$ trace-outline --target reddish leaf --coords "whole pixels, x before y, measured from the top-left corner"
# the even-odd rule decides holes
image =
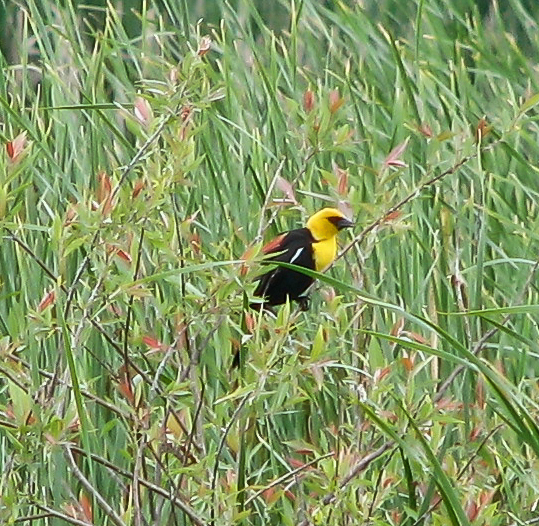
[[[112,190],[112,185],[110,177],[104,171],[98,172],[98,180],[97,199],[99,203],[103,203],[107,199],[110,197]]]
[[[127,381],[127,379],[124,375],[122,379],[118,384],[117,387],[121,394],[128,400],[131,405],[135,406],[135,401],[134,394],[132,388],[131,383]]]
[[[302,468],[307,465],[306,464],[306,463],[300,460],[292,458],[288,458],[288,461],[291,466],[295,469]],[[305,468],[311,470],[313,469],[311,465],[309,468]]]
[[[147,127],[150,123],[153,118],[152,108],[147,100],[139,96],[136,96],[134,102],[134,114],[136,118],[143,126]]]
[[[402,212],[398,210],[395,210],[395,211],[388,213],[384,218],[384,222],[391,222],[395,220],[400,218],[402,216]]]
[[[38,306],[38,310],[39,312],[43,312],[46,308],[55,303],[55,290],[53,289],[45,294]]]
[[[446,398],[442,398],[436,403],[436,407],[440,410],[446,410],[451,412],[459,410],[462,410],[463,406],[464,405],[460,402],[455,401],[451,399]]]
[[[121,308],[115,304],[109,304],[107,308],[111,312],[116,316],[118,317],[122,317],[123,316],[123,312]]]
[[[131,255],[125,251],[121,249],[117,249],[116,251],[116,255],[121,259],[128,263],[131,263],[132,261]]]
[[[267,488],[263,491],[262,495],[266,503],[270,504],[274,502],[279,498],[275,496],[276,492],[276,490],[275,486]]]
[[[12,141],[10,141],[6,143],[6,149],[8,156],[11,159],[9,160],[13,160],[15,154],[14,150],[14,146]]]
[[[348,171],[341,168],[337,166],[337,172],[338,182],[337,189],[338,193],[342,196],[346,196],[348,193]]]
[[[432,138],[433,136],[432,130],[430,126],[426,123],[422,123],[418,128],[418,131],[428,138]]]
[[[384,166],[389,167],[391,166],[396,167],[405,167],[408,165],[403,161],[400,158],[405,151],[409,141],[408,137],[404,142],[395,147],[389,154],[384,161]]]
[[[413,357],[406,357],[406,356],[401,358],[401,362],[407,371],[410,372],[413,370],[414,365],[414,361]]]
[[[182,122],[184,122],[188,120],[192,113],[192,107],[189,105],[184,105],[181,110],[180,115]]]
[[[289,490],[285,490],[284,493],[289,500],[293,502],[295,502],[296,498],[295,494],[291,491]]]
[[[504,377],[506,376],[505,366],[501,360],[497,359],[494,364],[497,371]]]
[[[381,487],[386,488],[394,483],[396,479],[393,477],[387,477],[383,480],[382,485],[383,486]]]
[[[105,202],[103,206],[102,212],[103,216],[107,217],[110,213],[111,212],[113,207],[111,198],[108,198]]]
[[[79,504],[84,516],[85,520],[91,524],[93,524],[93,513],[91,501],[85,493],[82,493],[79,498]]]
[[[132,194],[132,198],[135,199],[141,192],[145,187],[145,183],[143,179],[138,179],[135,183]]]
[[[437,493],[436,493],[432,495],[430,507],[435,508],[442,502],[442,497]]]
[[[303,102],[303,106],[305,111],[308,113],[314,108],[315,101],[315,97],[314,93],[311,89],[307,89],[304,93]]]
[[[176,323],[176,330],[178,335],[177,338],[177,349],[183,349],[187,348],[188,344],[188,337],[187,326],[182,315],[178,315]]]
[[[162,345],[155,337],[147,335],[146,335],[142,337],[142,339],[143,343],[147,345],[149,347],[155,349],[159,349],[163,346]]]
[[[488,491],[484,490],[480,493],[480,507],[482,508],[490,503],[494,497],[497,491],[496,489],[492,489]]]
[[[391,336],[396,337],[400,336],[404,327],[405,322],[405,318],[401,317],[395,323],[392,327],[390,333]]]
[[[294,451],[297,453],[303,455],[314,455],[315,453],[316,452],[314,448],[310,449],[311,448],[299,448]]]
[[[482,430],[481,427],[482,426],[475,426],[470,433],[469,437],[469,441],[471,442],[476,440],[480,435]]]
[[[249,247],[248,247],[240,258],[244,262],[240,268],[240,276],[244,277],[247,273],[248,273],[250,261],[251,263],[256,252],[255,247],[251,246]]]
[[[75,433],[79,432],[80,428],[80,421],[78,417],[79,416],[77,416],[72,419],[67,428],[70,432],[74,432]]]
[[[212,44],[211,38],[208,36],[203,36],[200,41],[199,44],[198,48],[197,53],[198,56],[202,56],[206,55],[209,51],[211,47],[211,42]]]
[[[18,135],[15,139],[6,143],[6,150],[9,158],[11,162],[16,162],[20,157],[26,145],[26,138],[27,132],[25,131]]]
[[[329,107],[331,114],[333,114],[337,112],[340,107],[344,104],[344,99],[340,97],[338,89],[337,89],[330,91],[329,98]]]
[[[397,415],[394,412],[386,410],[380,410],[378,413],[381,417],[393,423],[397,421],[398,419]]]
[[[427,339],[425,338],[421,335],[415,332],[411,331],[406,331],[406,335],[412,340],[425,345],[428,343]]]
[[[197,232],[190,234],[189,239],[190,244],[193,251],[197,256],[201,254],[201,246],[200,237]]]
[[[384,368],[380,368],[375,371],[373,378],[374,383],[378,383],[390,373],[390,367],[386,367]]]
[[[297,204],[297,202],[292,184],[281,176],[277,176],[276,187],[281,190],[292,203]]]
[[[68,226],[72,224],[77,216],[76,204],[70,204],[67,209],[64,224],[64,226]]]
[[[467,516],[470,521],[472,521],[476,520],[479,513],[480,509],[475,502],[475,501],[471,500],[468,504],[468,505],[466,509]]]
[[[484,117],[479,120],[475,132],[475,138],[476,142],[479,142],[490,133],[491,129],[492,129],[488,124],[485,118]]]
[[[252,334],[255,332],[255,328],[256,324],[255,323],[255,319],[251,313],[247,312],[245,314],[245,318],[246,328],[248,332],[248,333]]]

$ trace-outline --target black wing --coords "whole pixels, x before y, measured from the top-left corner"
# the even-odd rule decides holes
[[[287,295],[291,300],[298,299],[313,282],[312,278],[296,271],[282,267],[278,267],[259,277],[259,283],[255,291],[255,295],[263,298],[268,305],[279,305],[286,302]],[[263,251],[267,254],[276,253],[274,257],[268,258],[267,261],[277,261],[290,263],[314,270],[315,266],[314,262],[312,244],[314,240],[308,228],[301,228],[281,235],[264,247]]]

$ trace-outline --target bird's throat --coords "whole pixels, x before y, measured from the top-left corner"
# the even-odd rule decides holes
[[[321,271],[325,269],[336,257],[337,249],[336,237],[331,237],[331,238],[313,243],[313,253],[316,271]]]

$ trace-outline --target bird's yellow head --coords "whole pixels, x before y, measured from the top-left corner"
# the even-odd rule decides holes
[[[338,209],[332,208],[324,208],[310,217],[306,225],[316,241],[321,241],[333,238],[337,235],[338,231],[344,228],[352,227],[354,223],[348,220]]]

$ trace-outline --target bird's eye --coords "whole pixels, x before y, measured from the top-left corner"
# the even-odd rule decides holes
[[[328,218],[329,221],[333,224],[340,230],[344,228],[349,228],[354,226],[354,223],[343,217],[337,216],[333,216]]]

